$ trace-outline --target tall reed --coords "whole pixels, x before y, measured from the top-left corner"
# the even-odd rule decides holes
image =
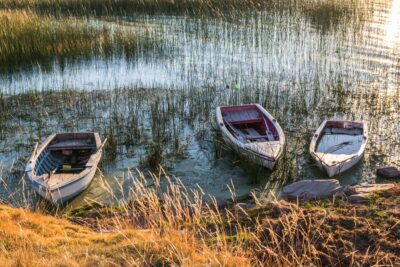
[[[39,15],[34,12],[27,10],[0,10],[0,71],[5,72],[10,72],[19,67],[26,67],[32,64],[41,63],[50,63],[57,60],[61,63],[67,59],[74,59],[89,58],[93,56],[109,56],[126,53],[128,55],[135,53],[139,41],[137,35],[132,31],[122,31],[118,29],[114,31],[102,25],[94,25],[86,21],[70,17],[66,18],[58,18]]]
[[[5,0],[0,2],[0,8],[10,8],[14,9],[29,8],[43,13],[85,15],[126,15],[130,13],[165,14],[176,14],[205,17],[212,16],[223,17],[227,19],[232,18],[236,19],[245,16],[247,12],[256,11],[275,10],[282,11],[290,10],[290,14],[302,10],[317,22],[322,21],[325,23],[329,20],[336,22],[340,19],[348,15],[358,15],[359,7],[366,1],[354,0],[349,1],[339,0],[330,1],[326,0],[300,1],[291,0],[289,1],[271,0],[267,1],[261,0],[174,0],[176,1],[162,0],[157,1],[153,0],[103,0],[105,1],[91,0],[82,1],[80,0]]]

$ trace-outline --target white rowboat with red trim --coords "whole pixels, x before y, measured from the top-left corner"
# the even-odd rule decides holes
[[[216,112],[216,116],[218,124],[225,142],[231,146],[239,153],[257,162],[268,169],[273,169],[283,152],[285,141],[285,136],[282,129],[276,119],[259,104],[248,104],[250,105],[230,106],[217,107]]]
[[[38,147],[36,147],[26,167],[25,171],[35,191],[44,198],[56,205],[62,204],[76,196],[88,187],[94,176],[102,154],[102,149],[106,141],[106,139],[102,144],[98,133],[90,132],[82,132],[78,133],[68,133],[54,134],[50,136]]]
[[[316,131],[312,139],[310,146],[310,152],[320,168],[326,172],[329,177],[337,175],[349,169],[362,159],[368,139],[368,134],[367,123],[363,121],[358,122],[354,121],[340,120],[325,120]]]

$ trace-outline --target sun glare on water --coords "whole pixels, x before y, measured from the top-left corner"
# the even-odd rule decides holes
[[[393,47],[400,43],[400,0],[393,0],[390,12],[388,15],[388,19],[385,27],[386,33],[386,40],[388,44],[389,45]]]

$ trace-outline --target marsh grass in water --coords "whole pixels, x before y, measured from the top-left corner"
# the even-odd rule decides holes
[[[61,14],[92,15],[108,15],[119,14],[125,15],[134,12],[144,12],[150,14],[160,13],[169,14],[179,14],[197,16],[221,16],[239,14],[243,14],[243,11],[247,11],[263,9],[270,5],[270,1],[254,0],[178,0],[174,1],[164,0],[159,1],[151,0],[118,0],[114,1],[106,0],[102,1],[94,0],[80,1],[82,0],[5,0],[0,3],[0,8],[28,8],[43,12],[51,12]]]
[[[301,1],[291,0],[289,5],[293,6],[301,13],[320,29],[324,31],[336,28],[339,25],[347,25],[353,21],[353,25],[357,25],[371,17],[372,13],[372,1],[348,0],[321,0]],[[282,8],[286,4],[285,1],[276,1]]]
[[[209,184],[210,179],[218,178],[221,183],[217,186],[222,189],[230,182],[229,177],[233,168],[241,169],[245,177],[240,178],[242,184],[254,184],[253,189],[266,184],[266,194],[278,191],[282,185],[303,178],[314,178],[322,176],[308,153],[309,140],[322,118],[334,116],[335,112],[339,112],[351,119],[357,119],[352,113],[369,106],[368,119],[373,139],[375,134],[384,136],[390,146],[375,144],[366,152],[366,163],[361,173],[348,172],[342,179],[346,184],[372,177],[375,167],[395,158],[394,154],[399,144],[396,135],[381,130],[379,121],[383,118],[389,122],[398,120],[396,95],[381,98],[376,93],[366,92],[344,96],[346,90],[339,84],[330,89],[335,97],[335,103],[340,103],[340,108],[335,108],[330,105],[326,105],[323,99],[307,109],[297,100],[302,97],[300,93],[288,95],[283,91],[278,92],[277,98],[274,85],[259,91],[253,88],[244,88],[239,92],[231,89],[201,88],[192,88],[188,90],[125,88],[110,90],[82,91],[71,90],[51,91],[31,91],[14,95],[2,95],[0,101],[3,111],[0,116],[0,148],[6,168],[12,165],[12,177],[21,177],[25,164],[33,149],[35,142],[39,142],[54,132],[71,131],[98,131],[102,137],[108,137],[101,168],[105,170],[112,170],[114,165],[130,168],[138,167],[155,171],[162,165],[169,170],[177,170],[183,177],[186,173],[174,168],[179,162],[190,165],[180,166],[189,173],[184,182],[194,186],[198,183]],[[232,150],[224,144],[214,122],[215,107],[219,105],[230,105],[240,103],[262,103],[277,119],[285,131],[287,142],[286,150],[274,171],[270,172],[251,163],[233,153],[228,153]],[[191,173],[192,165],[201,169],[201,173]],[[307,111],[312,108],[320,115]],[[394,107],[380,111],[385,106]],[[14,179],[8,181],[17,186]],[[194,160],[190,160],[194,153]],[[196,180],[199,176],[202,180]]]
[[[371,1],[353,0],[348,1],[344,0],[322,0],[302,1],[292,0],[288,1],[272,0],[179,0],[172,1],[168,0],[118,0],[114,1],[108,0],[101,1],[95,0],[89,0],[85,1],[77,0],[5,0],[0,3],[0,8],[21,9],[30,9],[44,13],[91,16],[120,15],[126,15],[138,13],[155,14],[185,15],[197,17],[217,17],[232,21],[245,18],[252,12],[257,11],[280,12],[289,12],[291,15],[301,13],[312,20],[316,24],[326,28],[339,23],[344,20],[354,19],[362,21]]]
[[[12,72],[21,67],[26,68],[35,64],[42,64],[45,68],[49,63],[58,62],[62,65],[65,60],[81,59],[88,59],[96,56],[107,57],[111,57],[115,55],[125,55],[129,57],[133,56],[137,51],[138,47],[149,41],[138,37],[133,27],[129,30],[122,30],[118,28],[112,29],[102,24],[72,17],[66,17],[58,18],[46,15],[39,15],[32,11],[26,10],[0,10],[0,72]]]

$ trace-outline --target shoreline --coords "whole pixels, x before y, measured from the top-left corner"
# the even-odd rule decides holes
[[[65,253],[72,255],[82,248],[89,249],[90,253],[82,258],[90,258],[92,263],[99,263],[97,260],[103,257],[108,262],[123,265],[130,265],[119,256],[117,252],[136,251],[144,257],[146,252],[137,248],[145,243],[147,248],[158,264],[176,264],[180,265],[205,264],[203,256],[208,255],[211,266],[223,263],[229,267],[240,261],[244,266],[268,264],[284,265],[289,263],[312,264],[319,265],[336,264],[340,266],[357,265],[390,264],[395,265],[400,263],[400,184],[396,183],[394,188],[383,192],[376,192],[363,203],[352,203],[341,198],[309,201],[299,203],[282,200],[262,203],[256,201],[250,205],[230,205],[223,209],[203,207],[201,211],[194,209],[187,213],[164,210],[161,219],[150,223],[152,209],[143,210],[142,225],[138,224],[137,210],[131,213],[128,207],[106,207],[83,211],[60,218],[33,213],[23,209],[12,208],[2,205],[0,211],[7,221],[0,224],[0,232],[1,240],[7,240],[7,253],[0,252],[0,258],[4,258],[12,264],[20,260],[14,253],[22,248],[13,242],[21,242],[22,235],[26,244],[30,243],[27,253],[33,253],[32,259],[36,258],[41,262],[50,262]],[[36,235],[59,240],[66,251],[52,246],[53,252],[49,253],[48,249]],[[79,241],[80,234],[92,236],[76,248],[70,245]],[[177,256],[172,263],[167,256],[173,246],[176,250]],[[52,229],[54,223],[65,230],[53,233],[48,228]],[[91,241],[100,239],[103,241],[90,248]],[[182,247],[182,240],[190,240],[188,247]],[[5,231],[9,229],[19,227],[19,231],[13,232]],[[183,217],[192,213],[193,220]],[[175,236],[166,243],[165,237]],[[159,250],[160,244],[164,244],[164,249]],[[116,249],[112,254],[108,249]],[[148,264],[156,262],[148,261],[143,263]],[[145,241],[141,239],[146,234]],[[30,265],[36,261],[29,261]]]

